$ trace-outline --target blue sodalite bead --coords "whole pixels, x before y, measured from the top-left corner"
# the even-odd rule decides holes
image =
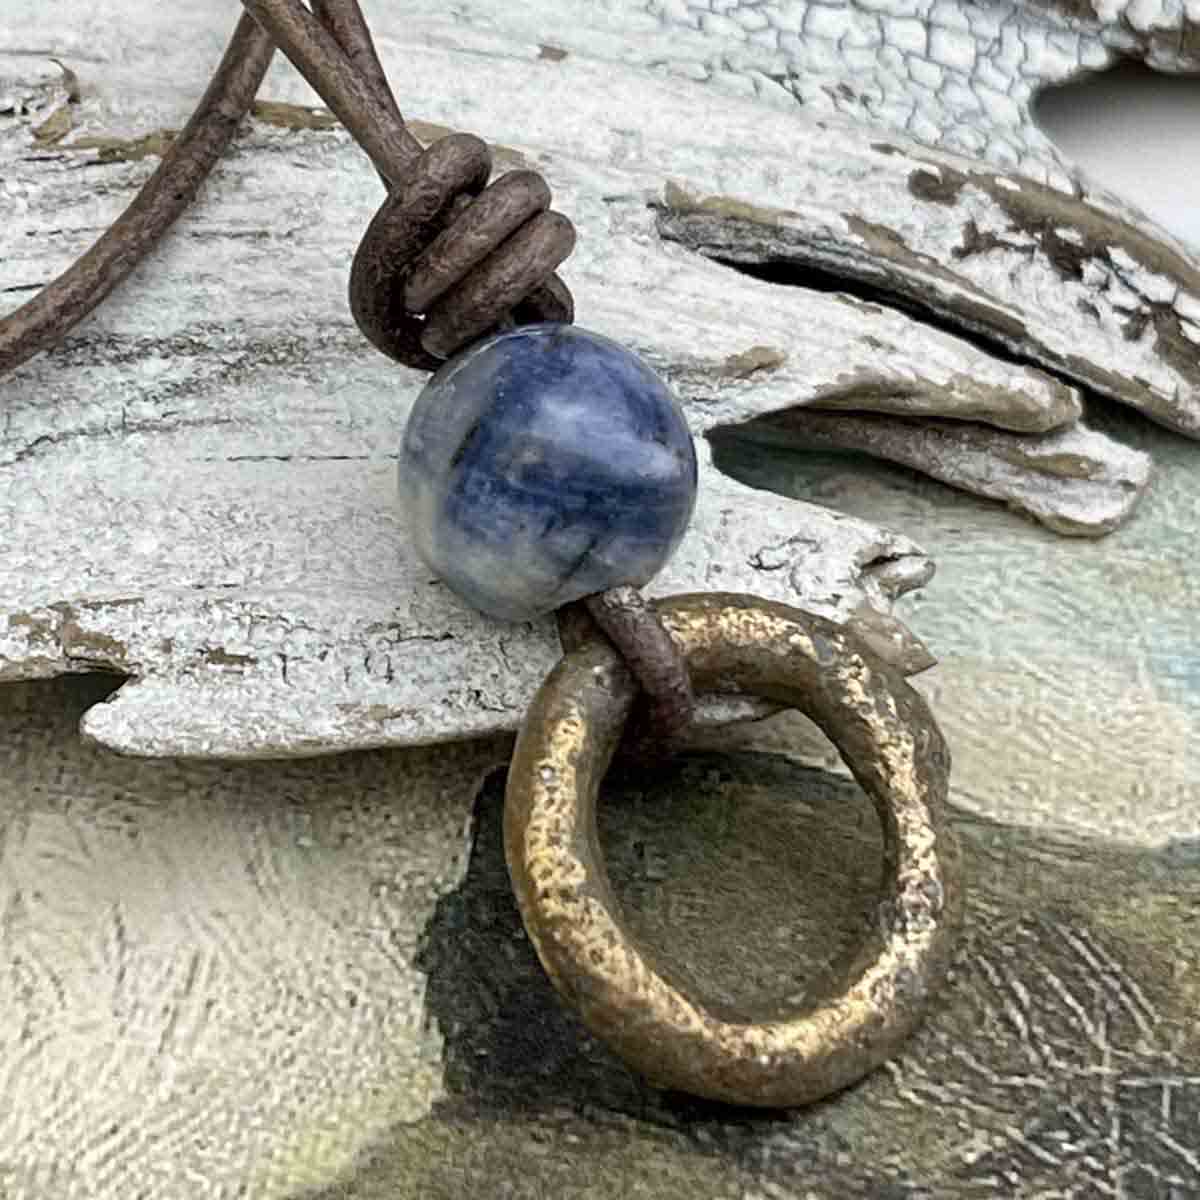
[[[511,620],[530,619],[591,593],[626,584],[643,585],[666,563],[687,528],[696,496],[697,468],[693,444],[680,409],[659,377],[637,357],[607,338],[565,324],[524,326],[486,338],[447,362],[420,393],[410,417],[400,456],[400,482],[421,556],[460,597],[488,615]]]

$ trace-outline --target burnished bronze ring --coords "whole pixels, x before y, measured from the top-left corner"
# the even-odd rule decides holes
[[[804,712],[823,729],[877,809],[884,834],[884,878],[876,927],[848,970],[843,991],[798,1012],[770,1002],[735,1011],[688,996],[627,930],[615,901],[598,841],[596,804],[599,786],[619,743],[637,688],[614,647],[597,637],[567,655],[550,675],[529,709],[510,768],[506,795],[505,840],[509,867],[527,931],[555,987],[596,1035],[654,1084],[741,1105],[790,1106],[812,1102],[854,1082],[891,1056],[920,1020],[946,969],[961,906],[957,850],[944,816],[949,764],[947,747],[926,704],[901,676],[839,625],[789,607],[748,596],[709,594],[674,597],[655,605],[668,632],[681,649],[697,691],[752,694]]]

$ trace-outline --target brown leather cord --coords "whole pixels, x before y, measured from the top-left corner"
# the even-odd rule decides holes
[[[338,3],[334,0],[311,0],[311,8],[318,21],[327,28],[339,45],[357,76],[368,89],[389,122],[403,127],[403,119],[380,61],[368,26],[357,2],[349,3]]]
[[[362,148],[391,190],[406,180],[423,147],[406,128],[381,70],[373,72],[370,63],[378,60],[356,0],[328,0],[318,9],[330,27],[296,0],[242,0],[246,11],[261,25]],[[335,33],[335,29],[348,39],[350,50],[344,49]],[[368,75],[360,75],[358,68],[367,63]]]
[[[574,243],[574,231],[566,217],[535,207],[514,224],[528,189],[506,185],[487,190],[474,204],[455,203],[462,196],[472,198],[482,191],[491,171],[490,155],[482,141],[455,134],[424,151],[407,130],[384,76],[356,0],[325,0],[310,13],[298,0],[243,0],[248,11],[262,24],[369,156],[390,190],[356,254],[350,287],[351,308],[364,334],[379,350],[408,365],[426,370],[501,323],[520,305],[515,321],[573,319],[566,286],[552,279],[554,268],[569,255]]]
[[[657,610],[651,607],[637,588],[624,585],[586,598],[583,603],[591,617],[618,650],[642,691],[643,703],[634,709],[633,727],[625,740],[625,751],[643,760],[659,760],[671,753],[677,739],[691,723],[695,709],[695,699],[691,680],[680,650],[665,627]]]
[[[633,706],[621,744],[621,752],[628,758],[646,765],[659,762],[673,754],[683,733],[694,719],[696,703],[693,685],[681,649],[664,626],[659,608],[633,587],[617,587],[561,607],[556,613],[557,630],[564,655],[571,655],[598,641],[610,643],[621,657],[642,692],[638,703]]]
[[[0,376],[40,352],[56,345],[128,276],[190,204],[203,180],[223,153],[249,109],[274,52],[274,44],[254,20],[244,15],[239,21],[221,63],[192,116],[163,157],[159,165],[130,205],[80,258],[24,305],[0,320]]]
[[[565,216],[539,210],[539,194],[546,186],[530,187],[530,172],[519,172],[515,185],[505,176],[484,190],[491,168],[491,154],[483,141],[468,134],[452,134],[432,144],[419,158],[407,182],[389,195],[368,227],[355,256],[350,279],[350,305],[363,334],[381,351],[411,366],[435,370],[443,358],[500,324],[510,312],[519,324],[532,320],[571,321],[574,308],[566,288],[554,289],[553,268],[571,252],[575,233]],[[406,300],[411,291],[430,305],[423,317]],[[531,294],[543,280],[548,284],[540,297]]]
[[[364,149],[391,190],[412,182],[412,171],[423,169],[423,148],[407,129],[383,71],[357,0],[315,0],[311,13],[297,0],[244,0],[246,8],[217,71],[191,118],[131,205],[80,259],[27,303],[0,321],[0,374],[55,345],[136,267],[188,205],[250,108],[277,42]],[[357,257],[381,256],[389,261],[377,276],[398,285],[381,300],[355,291],[351,306],[367,337],[384,352],[412,366],[428,369],[482,332],[505,321],[572,321],[571,293],[552,272],[574,245],[568,220],[537,205],[527,213],[533,229],[512,226],[514,192],[528,194],[528,172],[517,185],[505,184],[478,206],[453,202],[461,193],[449,193],[443,211],[409,213],[391,195],[385,203],[392,246],[374,235]],[[468,212],[463,238],[472,250],[466,257],[446,252],[460,237],[449,221]],[[415,257],[441,232],[446,235],[413,273],[406,272],[405,245]],[[411,273],[415,296],[434,306],[427,321],[404,295]],[[468,201],[486,185],[486,170],[465,192]]]

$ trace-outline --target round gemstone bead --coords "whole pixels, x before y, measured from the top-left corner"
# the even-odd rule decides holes
[[[542,323],[492,335],[451,359],[433,376],[414,404],[400,454],[400,490],[411,517],[417,548],[423,559],[457,595],[486,614],[508,620],[530,619],[583,596],[615,586],[645,584],[666,563],[687,528],[696,496],[697,466],[692,440],[680,409],[663,382],[643,361],[611,340],[569,325]]]

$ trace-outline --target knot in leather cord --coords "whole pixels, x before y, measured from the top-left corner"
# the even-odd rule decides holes
[[[569,218],[549,210],[550,190],[540,175],[527,169],[508,172],[488,185],[492,162],[488,146],[474,135],[455,133],[434,142],[413,162],[402,182],[389,195],[366,230],[353,261],[349,288],[351,309],[362,333],[382,352],[410,366],[431,371],[455,351],[497,326],[538,321],[572,322],[574,305],[569,290],[552,272],[572,251],[576,236]]]

